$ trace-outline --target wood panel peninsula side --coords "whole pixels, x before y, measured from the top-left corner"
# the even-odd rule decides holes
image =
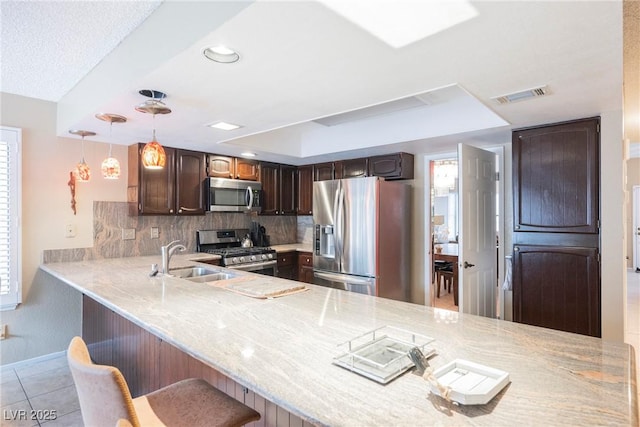
[[[629,344],[609,342],[597,338],[522,324],[439,310],[428,307],[307,284],[309,291],[272,299],[257,299],[244,296],[210,285],[167,276],[149,277],[149,266],[160,261],[159,255],[50,264],[42,264],[41,269],[83,293],[87,312],[100,312],[117,317],[111,334],[124,333],[135,343],[147,343],[152,349],[129,357],[114,348],[109,354],[109,341],[105,339],[107,357],[124,364],[126,372],[139,372],[134,365],[161,363],[173,360],[189,374],[202,376],[238,399],[251,402],[260,408],[264,425],[390,426],[443,425],[511,426],[516,425],[639,425],[634,349]],[[433,345],[438,352],[429,362],[436,369],[455,359],[464,359],[507,371],[512,381],[487,405],[469,406],[455,405],[429,393],[428,384],[417,375],[406,373],[384,386],[333,364],[331,360],[343,352],[339,345],[364,333],[383,326],[397,327],[435,338]],[[233,271],[256,284],[292,283],[283,279]],[[173,267],[196,265],[199,254],[184,254],[172,258]],[[159,385],[179,374],[170,369],[150,383]],[[84,329],[88,335],[106,333],[97,326],[88,324]],[[140,339],[131,338],[134,328]]]

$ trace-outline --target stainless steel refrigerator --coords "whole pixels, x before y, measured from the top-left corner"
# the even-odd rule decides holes
[[[315,284],[371,295],[405,301],[409,300],[410,252],[410,186],[404,183],[387,181],[376,177],[369,177],[315,182],[313,190],[314,252],[313,260]]]

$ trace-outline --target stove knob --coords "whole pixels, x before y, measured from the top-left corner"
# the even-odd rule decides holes
[[[262,254],[261,257],[262,260],[267,259],[267,255],[266,254]]]
[[[253,254],[250,258],[251,261],[255,261],[256,260],[256,256],[253,256]]]
[[[233,263],[237,263],[238,262],[238,258],[236,257],[235,256],[232,260]]]
[[[244,262],[245,260],[245,258],[244,257],[240,257],[240,262]]]
[[[267,255],[268,259],[273,259],[273,254],[270,253]]]

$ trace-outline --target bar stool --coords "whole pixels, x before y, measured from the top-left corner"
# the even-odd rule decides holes
[[[67,358],[77,391],[84,425],[95,427],[102,426],[130,425],[134,427],[147,426],[240,426],[260,419],[259,413],[215,388],[202,379],[186,379],[145,395],[132,399],[126,381],[120,371],[116,367],[92,364],[85,342],[79,337],[73,337],[68,349]]]
[[[443,281],[444,283],[444,289],[447,290],[447,284],[449,293],[451,292],[451,281],[448,280],[447,272],[452,272],[453,266],[451,262],[440,261],[434,266],[436,290],[436,294],[437,298],[440,298],[440,286]]]

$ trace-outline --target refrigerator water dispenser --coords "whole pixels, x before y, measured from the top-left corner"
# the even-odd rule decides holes
[[[335,258],[335,244],[334,229],[332,225],[315,225],[315,254],[322,257],[329,258]]]

